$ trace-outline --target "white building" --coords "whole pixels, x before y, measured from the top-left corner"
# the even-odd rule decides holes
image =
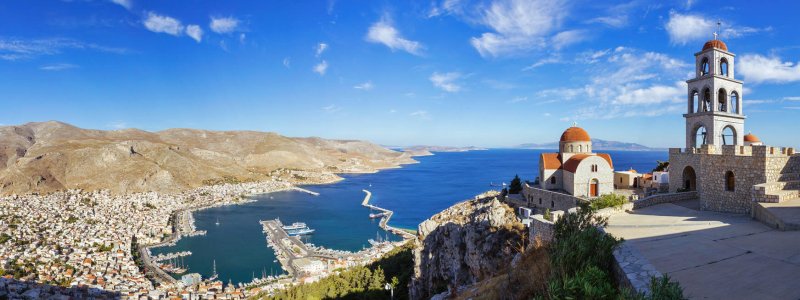
[[[583,129],[573,125],[562,133],[560,140],[558,153],[542,153],[539,162],[539,188],[547,190],[562,190],[572,196],[589,198],[612,193],[614,189],[613,182],[613,165],[610,155],[603,153],[593,153],[591,139],[588,133]]]

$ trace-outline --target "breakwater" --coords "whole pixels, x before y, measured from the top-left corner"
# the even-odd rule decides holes
[[[379,225],[383,230],[402,236],[405,238],[412,239],[416,238],[416,236],[407,231],[397,228],[388,225],[388,223],[394,213],[393,211],[369,204],[372,194],[369,190],[363,189],[362,191],[366,194],[364,199],[361,205],[371,209],[380,211],[385,214],[381,218]]]

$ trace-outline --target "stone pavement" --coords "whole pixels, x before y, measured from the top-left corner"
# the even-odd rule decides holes
[[[747,216],[695,210],[691,203],[673,204],[662,204],[611,216],[606,231],[615,236],[625,238],[628,245],[635,248],[659,271],[680,282],[686,296],[695,299],[800,299],[800,231],[776,231]]]

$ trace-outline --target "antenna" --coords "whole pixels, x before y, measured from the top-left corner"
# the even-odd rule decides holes
[[[718,39],[718,36],[721,32],[721,22],[718,18],[717,25],[717,31],[713,33],[715,41],[716,40]]]

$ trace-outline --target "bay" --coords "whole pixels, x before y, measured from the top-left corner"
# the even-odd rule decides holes
[[[365,195],[362,188],[372,191],[371,203],[395,212],[390,224],[396,227],[415,229],[420,222],[456,203],[492,189],[500,189],[496,185],[510,181],[516,173],[524,180],[534,180],[537,175],[539,154],[549,150],[493,149],[485,151],[455,152],[440,152],[433,156],[417,157],[419,164],[406,165],[401,168],[384,170],[374,174],[345,174],[342,181],[332,184],[303,187],[321,194],[317,196],[295,191],[281,192],[254,196],[255,202],[245,204],[219,207],[196,211],[194,215],[198,229],[207,231],[206,236],[184,237],[175,246],[152,249],[154,254],[191,250],[192,255],[183,259],[190,272],[198,272],[205,278],[212,275],[212,265],[215,260],[220,281],[237,283],[249,282],[253,276],[260,277],[262,273],[283,273],[272,249],[268,248],[258,220],[280,218],[285,224],[304,222],[317,231],[307,238],[308,242],[329,248],[356,251],[368,245],[367,240],[378,236],[395,240],[400,238],[386,233],[378,227],[377,220],[368,219],[369,210],[360,205]],[[649,172],[655,165],[656,160],[667,160],[669,154],[665,151],[628,152],[624,151],[599,151],[610,153],[616,170],[636,169],[641,172]]]

